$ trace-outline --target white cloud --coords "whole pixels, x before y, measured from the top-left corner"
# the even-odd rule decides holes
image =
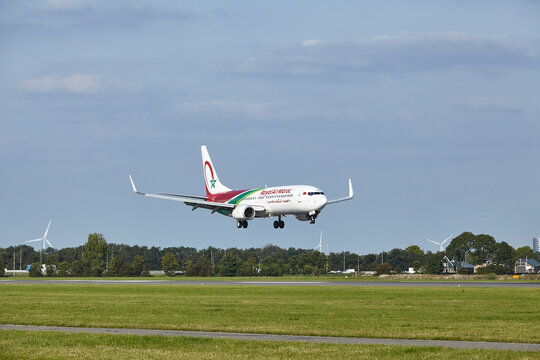
[[[301,46],[296,46],[286,51],[277,51],[273,57],[253,57],[241,63],[235,70],[239,73],[279,76],[309,76],[365,74],[396,73],[406,73],[458,68],[472,71],[511,68],[531,68],[536,69],[540,67],[540,39],[527,39],[505,36],[497,36],[469,33],[448,32],[450,33],[402,33],[391,35],[383,35],[340,42],[333,41],[309,40],[304,41]]]
[[[452,100],[452,103],[456,105],[475,110],[500,110],[511,111],[520,110],[520,105],[516,102],[508,98],[504,97],[494,97],[472,96],[466,97],[459,97]]]
[[[250,101],[224,100],[212,100],[214,101],[183,103],[175,106],[175,110],[180,116],[189,118],[200,117],[207,119],[217,120],[221,119],[240,120],[270,120],[274,122],[303,121],[310,121],[322,119],[330,121],[339,120],[347,120],[362,121],[367,119],[366,115],[361,109],[337,107],[331,105],[313,104],[307,105],[297,104],[293,104],[281,101],[256,102]]]
[[[278,102],[255,102],[245,101],[223,100],[212,100],[214,101],[203,102],[185,103],[177,105],[176,109],[180,114],[193,115],[203,115],[238,116],[255,118],[259,119],[263,118],[267,118],[271,115],[273,110],[281,104]]]
[[[133,84],[107,81],[98,75],[77,73],[72,75],[61,77],[55,75],[51,75],[42,77],[27,79],[20,82],[20,87],[27,92],[44,93],[59,93],[82,94],[88,95],[98,93],[106,90],[125,91],[131,92],[139,90],[139,87]]]
[[[310,39],[302,42],[302,45],[305,47],[309,47],[318,45],[324,42],[323,40],[315,39]]]

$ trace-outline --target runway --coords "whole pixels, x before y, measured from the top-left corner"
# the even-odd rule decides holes
[[[60,280],[56,279],[44,279],[40,280],[24,279],[1,279],[0,284],[70,284],[93,285],[123,285],[127,284],[140,285],[185,285],[222,286],[230,285],[239,286],[328,286],[383,287],[464,287],[497,288],[540,288],[540,282],[515,282],[509,281],[505,282],[489,281],[379,281],[241,281],[227,280],[219,281],[202,278],[199,280],[121,280],[106,280],[64,279]]]
[[[153,336],[184,337],[215,338],[239,340],[260,341],[273,341],[319,343],[348,344],[379,345],[412,346],[427,346],[466,349],[505,350],[524,351],[540,351],[540,344],[489,342],[433,340],[367,338],[314,336],[259,334],[216,332],[188,331],[164,330],[134,329],[107,328],[68,327],[52,326],[16,325],[0,325],[0,330],[46,331],[56,331],[72,333],[82,333],[124,335]]]

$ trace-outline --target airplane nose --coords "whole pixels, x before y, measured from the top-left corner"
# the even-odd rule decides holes
[[[328,201],[326,197],[326,196],[323,195],[321,199],[321,208],[322,208],[326,205]]]

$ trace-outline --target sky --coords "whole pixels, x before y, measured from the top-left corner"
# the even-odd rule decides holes
[[[540,3],[536,1],[227,1],[90,1],[80,0],[0,1],[0,248],[40,237],[52,217],[48,239],[57,248],[83,245],[90,233],[102,233],[108,242],[145,246],[235,247],[246,248],[274,244],[281,247],[314,248],[323,232],[324,251],[374,253],[416,245],[427,251],[439,250],[425,239],[441,240],[465,231],[488,234],[515,247],[531,246],[533,237],[539,235],[540,165]],[[140,191],[204,195],[200,145],[207,145],[222,183],[234,189],[306,183],[323,189],[330,200],[347,195],[347,179],[351,177],[356,195],[354,200],[325,207],[314,226],[286,216],[284,230],[274,230],[270,219],[254,219],[247,229],[238,230],[234,219],[200,209],[194,211],[180,203],[137,196],[131,191],[128,174],[132,175]]]

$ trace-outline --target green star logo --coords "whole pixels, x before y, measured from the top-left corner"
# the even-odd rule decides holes
[[[211,184],[211,188],[215,188],[215,184],[217,180],[216,181],[213,177],[211,181],[210,179]]]

